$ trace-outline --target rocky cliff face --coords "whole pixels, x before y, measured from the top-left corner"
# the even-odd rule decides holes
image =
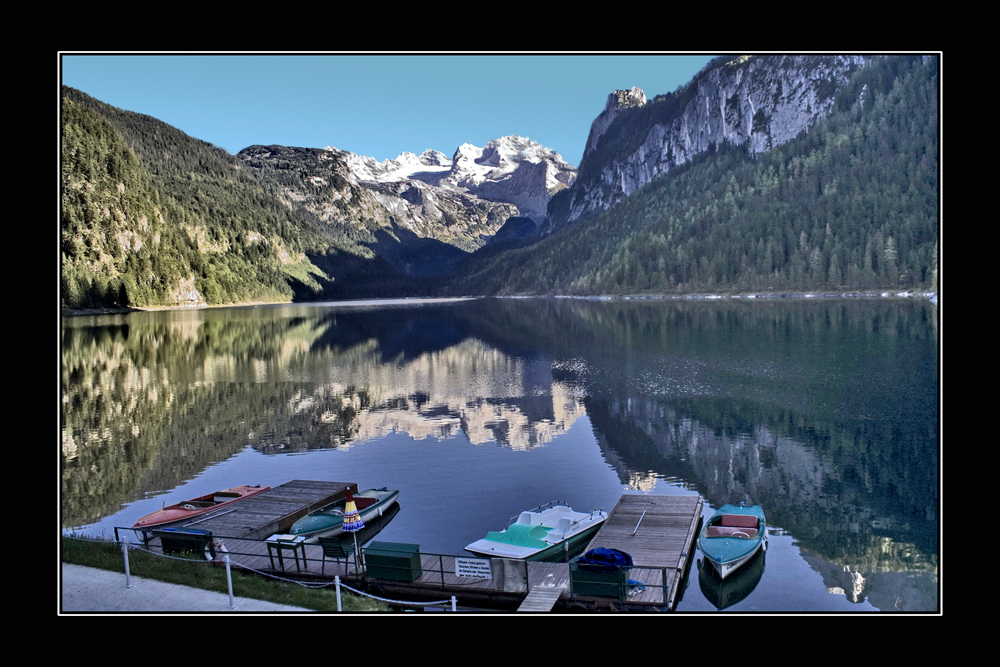
[[[569,203],[547,217],[546,229],[610,208],[646,183],[722,141],[745,146],[750,153],[764,152],[797,136],[829,111],[838,88],[867,60],[865,56],[744,56],[727,60],[717,60],[679,91],[647,101],[640,88],[610,93],[604,112],[595,119],[580,167],[581,176],[573,188]]]
[[[429,150],[419,155],[407,153],[380,163],[373,158],[339,150],[332,146],[321,149],[277,146],[250,146],[237,155],[247,166],[259,170],[279,196],[289,207],[313,216],[321,225],[330,225],[371,246],[373,250],[405,272],[414,275],[448,271],[464,252],[471,252],[486,244],[510,218],[542,221],[551,195],[573,183],[577,171],[556,153],[527,138],[512,136],[490,141],[483,148],[463,143],[450,159],[441,151]],[[426,253],[428,247],[436,248],[430,260],[418,261],[413,258]]]
[[[236,155],[247,167],[257,170],[275,193],[288,207],[313,216],[322,224],[347,227],[376,228],[391,225],[389,215],[369,191],[351,182],[351,171],[340,154],[323,149],[292,147],[273,145],[253,145],[242,150]]]
[[[622,110],[646,105],[646,97],[643,91],[636,86],[630,90],[616,90],[609,95],[604,110],[593,122],[585,149],[585,155],[593,151],[601,137]]]

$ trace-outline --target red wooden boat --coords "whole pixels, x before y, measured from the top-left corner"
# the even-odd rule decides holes
[[[214,510],[220,509],[269,489],[271,487],[256,485],[257,486],[244,485],[216,492],[168,506],[162,509],[147,515],[138,520],[131,528],[136,529],[154,528],[187,521]]]

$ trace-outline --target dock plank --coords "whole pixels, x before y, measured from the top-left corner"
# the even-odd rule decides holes
[[[618,549],[630,554],[635,565],[655,567],[676,567],[680,561],[683,550],[690,540],[690,528],[693,516],[700,516],[701,500],[699,496],[651,496],[626,493],[619,501],[593,539],[588,548],[604,547]]]

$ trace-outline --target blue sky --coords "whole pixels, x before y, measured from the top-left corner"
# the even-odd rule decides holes
[[[482,146],[491,139],[516,133],[557,151],[569,162],[578,167],[592,121],[602,111],[608,95],[615,89],[642,88],[649,99],[685,84],[714,56],[707,54],[600,54],[572,55],[458,54],[114,54],[62,53],[60,58],[61,82],[112,106],[151,116],[232,153],[257,143],[320,148],[330,146],[383,160],[407,151],[419,154],[430,147],[450,156],[462,142]]]

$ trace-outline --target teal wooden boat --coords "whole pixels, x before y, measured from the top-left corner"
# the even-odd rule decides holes
[[[512,517],[506,529],[499,531],[490,531],[485,537],[466,546],[466,550],[482,556],[537,561],[561,560],[594,534],[607,517],[607,513],[598,508],[589,513],[573,511],[571,507],[561,501],[553,501],[539,507],[521,512],[519,516]]]
[[[349,498],[344,498],[312,512],[295,522],[288,533],[297,536],[301,535],[306,537],[305,543],[317,543],[319,537],[336,537],[344,533],[344,510]],[[398,500],[399,491],[382,488],[365,490],[353,495],[353,501],[363,523],[382,515]]]
[[[704,526],[699,536],[698,545],[705,559],[722,580],[745,564],[760,550],[766,550],[767,540],[767,530],[765,516],[762,508],[758,505],[746,506],[742,503],[738,506],[727,504],[718,509]]]

